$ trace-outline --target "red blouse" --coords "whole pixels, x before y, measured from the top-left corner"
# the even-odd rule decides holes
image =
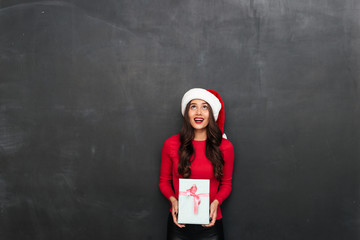
[[[220,147],[224,159],[223,176],[219,182],[215,177],[213,171],[213,167],[210,161],[206,157],[205,153],[206,141],[198,141],[194,140],[192,141],[195,152],[195,158],[191,163],[191,174],[190,178],[195,179],[210,179],[210,203],[216,199],[219,201],[219,206],[217,212],[217,219],[222,218],[220,207],[222,203],[230,194],[232,187],[232,177],[234,158],[234,153],[233,146],[229,140],[223,138]],[[162,194],[169,200],[172,195],[178,200],[179,178],[182,178],[178,171],[178,165],[179,159],[178,150],[180,146],[180,138],[179,134],[171,137],[166,140],[163,146],[162,153],[160,176],[159,186]]]

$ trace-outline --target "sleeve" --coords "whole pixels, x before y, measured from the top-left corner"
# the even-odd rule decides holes
[[[223,176],[220,181],[219,189],[215,197],[219,202],[220,206],[223,202],[229,195],[232,189],[232,178],[234,159],[234,152],[233,145],[228,141],[229,145],[224,149],[223,150],[224,165],[223,168]]]
[[[171,153],[171,146],[169,140],[166,140],[163,146],[161,157],[161,161],[160,176],[159,186],[160,190],[165,197],[169,200],[170,197],[172,196],[176,197],[172,186],[172,161],[170,151]]]

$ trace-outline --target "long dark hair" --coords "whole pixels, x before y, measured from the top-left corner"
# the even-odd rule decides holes
[[[181,144],[178,151],[179,156],[178,173],[185,178],[189,178],[191,174],[191,162],[195,157],[195,151],[193,146],[192,141],[195,135],[193,127],[191,125],[188,113],[191,102],[189,102],[185,109],[184,115],[184,119],[180,133],[180,140]],[[206,146],[206,157],[211,161],[215,177],[219,182],[223,174],[223,168],[224,162],[222,154],[219,148],[222,141],[222,132],[214,119],[213,112],[210,105],[208,103],[209,111],[209,122],[206,128],[207,133]]]

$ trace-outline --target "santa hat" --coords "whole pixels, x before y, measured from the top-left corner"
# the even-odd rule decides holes
[[[225,113],[224,106],[223,102],[218,92],[214,91],[216,90],[198,88],[195,88],[191,89],[185,93],[182,99],[181,106],[181,110],[183,117],[184,115],[185,109],[187,105],[191,100],[196,99],[200,99],[206,101],[211,107],[213,112],[214,118],[217,124],[221,130],[223,134],[223,138],[227,138],[224,132]]]

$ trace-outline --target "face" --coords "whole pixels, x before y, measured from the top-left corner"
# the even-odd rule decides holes
[[[190,102],[189,111],[188,113],[191,126],[196,130],[201,130],[206,128],[209,122],[209,104],[206,102],[202,100],[198,99],[195,99]]]

